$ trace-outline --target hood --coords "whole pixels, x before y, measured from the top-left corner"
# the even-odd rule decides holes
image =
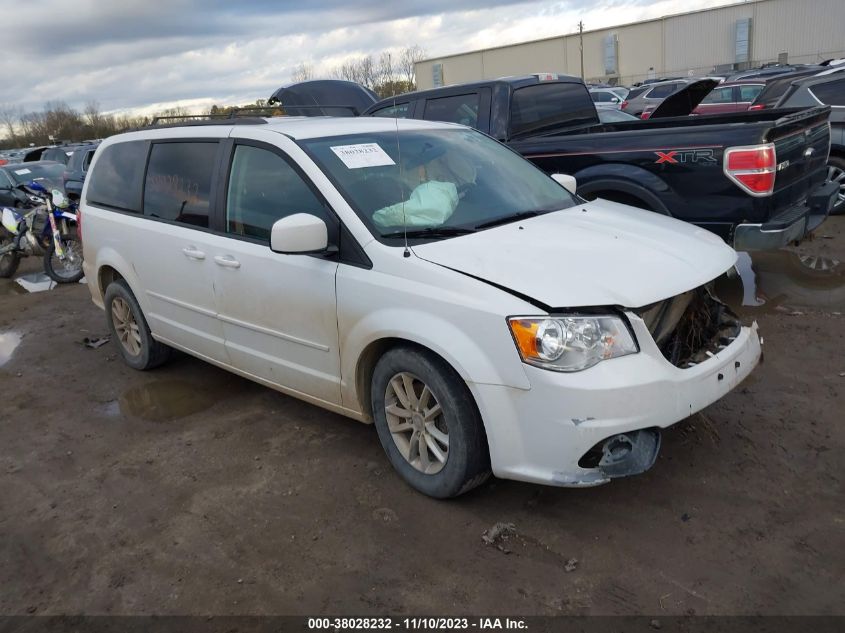
[[[268,100],[269,104],[281,103],[286,113],[292,116],[339,116],[344,117],[357,116],[378,100],[377,95],[372,91],[354,82],[341,80],[312,80],[287,85],[278,89]],[[305,106],[299,108],[293,106]]]
[[[704,229],[664,216],[615,203],[600,200],[464,236],[413,246],[413,253],[423,259],[481,279],[530,298],[551,308],[566,308],[616,305],[631,308],[638,308],[682,293],[711,281],[734,265],[737,254],[717,236]]]
[[[649,118],[657,118],[681,116],[688,116],[713,89],[720,82],[714,79],[704,79],[689,84],[665,98],[651,113]]]

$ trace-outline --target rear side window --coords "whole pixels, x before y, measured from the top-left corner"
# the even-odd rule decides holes
[[[175,142],[154,144],[150,156],[144,190],[144,215],[208,229],[212,175],[217,155],[218,144],[214,142]]]
[[[639,87],[631,90],[628,94],[626,98],[629,101],[639,97],[647,90],[647,87]]]
[[[235,150],[229,181],[226,211],[227,232],[269,241],[271,227],[279,219],[298,213],[310,213],[329,223],[329,214],[324,205],[294,168],[278,154],[265,149],[239,144]]]
[[[392,105],[378,110],[370,114],[370,116],[393,118],[408,118],[410,110],[410,103],[399,103],[401,104]]]
[[[753,102],[761,92],[763,88],[763,85],[744,85],[739,87],[740,94],[739,101],[742,102]]]
[[[512,99],[511,133],[516,135],[558,127],[568,127],[594,123],[598,123],[595,107],[584,85],[579,83],[541,83],[515,90]]]
[[[430,99],[426,103],[423,118],[428,120],[457,123],[471,127],[477,127],[480,98],[479,92],[470,94]]]
[[[809,89],[817,99],[827,105],[845,107],[845,78],[813,86]]]
[[[130,141],[110,145],[103,149],[94,170],[90,175],[87,192],[87,203],[100,205],[124,211],[141,212],[141,191],[146,155],[146,143],[142,141]]]
[[[677,84],[668,84],[659,86],[652,89],[647,96],[647,98],[654,99],[661,99],[667,97],[676,91]]]
[[[714,104],[733,103],[733,87],[726,87],[724,88],[716,88],[703,99],[701,103],[708,104]]]

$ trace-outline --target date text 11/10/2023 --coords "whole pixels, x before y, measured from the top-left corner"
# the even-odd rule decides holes
[[[350,630],[466,630],[523,630],[527,628],[526,620],[519,618],[508,618],[490,617],[468,618],[416,617],[402,618],[380,617],[348,617],[344,618],[308,618],[308,630],[331,630],[335,631]]]

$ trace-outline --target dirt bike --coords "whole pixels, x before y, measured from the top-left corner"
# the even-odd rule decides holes
[[[76,234],[76,227],[78,223],[77,207],[58,188],[49,192],[38,182],[32,181],[21,186],[27,193],[40,199],[43,203],[24,212],[7,207],[2,208],[2,227],[0,231],[0,277],[9,278],[15,273],[22,258],[29,256],[43,256],[45,273],[57,283],[77,283],[84,275],[82,267],[82,246]]]

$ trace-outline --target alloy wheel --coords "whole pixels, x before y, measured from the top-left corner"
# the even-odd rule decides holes
[[[828,182],[837,182],[839,185],[839,190],[836,205],[840,205],[845,204],[845,170],[842,169],[833,165],[828,165]]]
[[[410,465],[422,473],[432,475],[441,471],[448,460],[449,440],[449,430],[442,409],[431,389],[418,377],[408,372],[400,372],[392,377],[388,383],[385,395],[385,410],[388,428],[399,452]]]
[[[115,297],[112,302],[111,311],[115,331],[122,346],[132,356],[139,356],[141,349],[141,342],[140,329],[129,304],[126,300],[120,297]]]

